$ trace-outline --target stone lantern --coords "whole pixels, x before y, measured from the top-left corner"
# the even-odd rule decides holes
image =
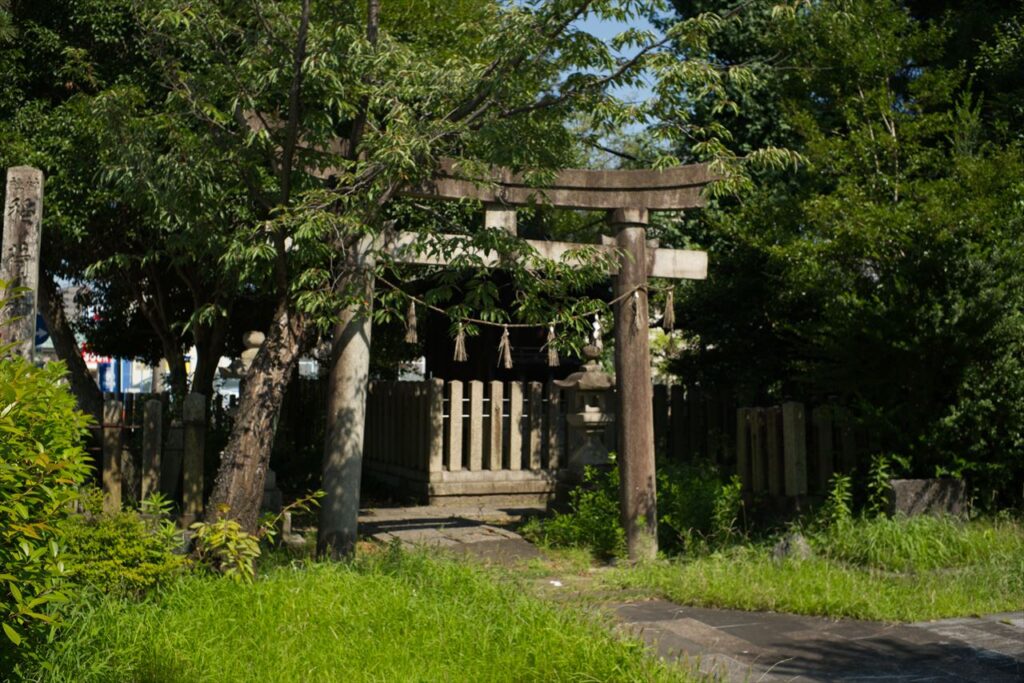
[[[605,466],[609,465],[609,453],[603,442],[604,433],[616,419],[612,405],[612,390],[615,385],[614,377],[603,371],[598,361],[602,350],[592,343],[583,348],[583,354],[587,361],[581,371],[572,374],[564,380],[556,380],[555,384],[563,388],[572,390],[567,416],[567,423],[577,436],[576,440],[580,445],[569,454],[569,472],[574,479],[581,479],[586,465]]]

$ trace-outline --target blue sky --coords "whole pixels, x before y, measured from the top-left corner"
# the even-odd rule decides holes
[[[632,28],[654,29],[651,23],[642,18],[630,23],[607,21],[591,16],[578,23],[580,27],[593,35],[606,41],[610,40],[624,30]],[[638,89],[625,89],[617,90],[616,94],[625,99],[643,99],[649,92],[648,87]],[[622,52],[622,56],[627,57],[635,53],[635,50]]]

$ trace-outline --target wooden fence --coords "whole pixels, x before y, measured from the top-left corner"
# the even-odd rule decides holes
[[[194,394],[186,399],[178,416],[171,410],[167,394],[106,394],[104,398],[103,423],[97,427],[102,445],[100,457],[105,510],[119,510],[123,503],[137,503],[157,491],[172,499],[180,497],[181,511],[186,522],[202,515],[205,495],[206,435],[209,427],[226,421],[226,407],[216,402],[208,414],[206,397]]]
[[[498,496],[528,500],[551,498],[566,464],[566,437],[562,390],[552,384],[513,382],[447,381],[436,379],[423,382],[374,382],[370,387],[367,408],[364,467],[376,476],[403,486],[410,493],[436,502],[449,497]]]
[[[571,401],[571,392],[549,383],[450,381],[437,379],[423,382],[376,382],[371,385],[368,399],[364,466],[369,473],[418,497],[437,502],[452,497],[485,495],[549,499],[565,476],[570,454],[577,448],[579,436],[566,427],[566,407]],[[655,386],[653,394],[656,449],[663,456],[677,460],[710,459],[728,470],[734,466],[736,437],[735,402],[720,395],[686,394],[682,387]],[[604,435],[608,450],[616,450],[616,429],[613,423]],[[615,406],[614,393],[609,405]]]
[[[573,396],[551,383],[456,381],[433,380],[418,382],[374,382],[369,386],[363,463],[367,473],[418,498],[434,502],[485,496],[535,503],[551,499],[565,480],[571,454],[578,445],[578,435],[566,427],[566,409]],[[824,493],[832,473],[852,471],[867,440],[842,409],[827,404],[808,409],[797,401],[769,407],[738,407],[727,397],[657,385],[653,393],[656,448],[661,457],[683,462],[704,459],[717,463],[725,473],[737,472],[748,494],[776,497],[797,497]],[[178,411],[169,405],[167,394],[106,395],[100,437],[103,486],[108,507],[137,502],[156,490],[179,502],[186,520],[200,517],[217,457],[207,457],[230,427],[230,406],[217,400],[208,406],[204,397],[192,395]],[[301,457],[315,462],[317,474],[322,451],[323,393],[321,383],[305,382],[283,412],[275,447],[280,467]],[[612,424],[605,435],[609,450],[616,450],[616,428]]]
[[[864,435],[857,429],[846,411],[834,405],[821,405],[808,410],[802,402],[787,402],[779,406],[739,408],[736,412],[736,469],[747,492],[757,495],[766,494],[773,497],[795,497],[827,493],[829,481],[835,472],[850,473],[856,467],[863,452]]]

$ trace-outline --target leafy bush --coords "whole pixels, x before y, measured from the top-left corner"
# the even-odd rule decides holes
[[[251,582],[255,577],[255,562],[261,553],[259,536],[245,532],[238,522],[225,517],[209,522],[197,522],[190,527],[194,533],[194,554],[199,564],[230,577],[245,582]]]
[[[165,521],[151,511],[143,514],[135,511],[123,511],[113,514],[101,512],[102,494],[98,489],[90,489],[83,496],[85,514],[71,516],[59,523],[58,530],[63,540],[62,555],[67,576],[76,583],[108,593],[126,593],[137,594],[164,582],[182,571],[186,564],[186,558],[173,552],[181,545],[181,539],[172,522]]]
[[[711,546],[717,546],[734,539],[739,534],[742,505],[741,486],[737,478],[725,485],[715,466],[705,463],[664,464],[659,467],[657,498],[658,502],[660,547],[665,551],[702,552]],[[587,548],[600,557],[622,556],[625,550],[625,536],[620,521],[618,469],[586,468],[584,482],[570,493],[569,512],[555,513],[551,518],[530,520],[521,531],[529,538],[546,545]]]
[[[61,565],[60,537],[57,525],[68,513],[69,505],[88,472],[88,457],[81,446],[89,419],[76,410],[75,401],[63,385],[64,367],[56,362],[40,369],[20,358],[3,357],[0,349],[0,622],[3,634],[0,638],[0,669],[13,670],[15,660],[32,654],[32,649],[45,635],[46,628],[55,621],[53,605],[68,598]]]
[[[725,485],[717,468],[710,463],[697,462],[685,464],[664,464],[659,467],[658,480],[659,533],[662,548],[669,551],[678,550],[688,553],[701,552],[711,546],[720,544],[735,535],[742,509],[741,487],[737,481]]]
[[[588,548],[599,557],[622,556],[625,552],[625,535],[619,516],[619,475],[617,467],[605,470],[587,466],[584,472],[583,483],[570,492],[569,513],[556,513],[548,519],[531,519],[521,531],[529,538],[545,545]]]
[[[234,579],[250,584],[255,578],[257,561],[262,553],[261,542],[271,543],[278,535],[278,528],[285,515],[296,511],[307,512],[317,505],[319,499],[325,495],[323,491],[315,491],[285,506],[279,513],[264,515],[255,534],[248,533],[236,522],[226,517],[228,510],[225,505],[221,510],[221,518],[208,522],[198,522],[191,525],[194,535],[194,545],[193,554],[200,565]]]

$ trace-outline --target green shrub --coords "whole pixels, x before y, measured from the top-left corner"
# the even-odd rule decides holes
[[[739,488],[724,485],[718,469],[710,463],[697,462],[685,464],[660,464],[658,474],[658,497],[660,546],[665,550],[696,553],[727,540],[735,534],[742,505],[742,500]]]
[[[527,538],[547,545],[569,547],[586,547],[599,557],[622,556],[625,552],[625,534],[619,517],[619,477],[618,468],[600,469],[587,466],[584,473],[583,483],[570,493],[569,512],[556,514],[546,519],[532,519],[521,530]]]
[[[68,513],[69,505],[88,472],[88,459],[82,445],[89,419],[76,410],[75,401],[63,384],[64,368],[60,363],[38,368],[20,358],[0,357],[0,625],[0,669],[13,670],[16,661],[30,655],[55,619],[54,604],[68,599],[61,565],[61,546],[57,525]]]
[[[657,497],[659,516],[659,539],[661,548],[667,552],[703,552],[709,547],[722,545],[738,536],[743,505],[740,484],[736,479],[725,485],[714,465],[706,463],[664,464],[659,466]],[[551,518],[530,520],[521,531],[532,540],[552,546],[589,548],[598,557],[621,556],[625,551],[625,537],[620,518],[618,469],[586,468],[584,482],[570,493],[569,512],[555,513]]]
[[[184,556],[173,553],[181,544],[181,538],[172,523],[161,520],[159,516],[149,512],[146,516],[134,511],[121,511],[113,514],[101,512],[102,494],[98,489],[91,489],[83,495],[86,510],[84,514],[70,516],[59,524],[58,531],[63,540],[62,556],[66,573],[69,579],[77,584],[107,593],[122,594],[138,594],[163,582],[182,571],[186,563]]]

